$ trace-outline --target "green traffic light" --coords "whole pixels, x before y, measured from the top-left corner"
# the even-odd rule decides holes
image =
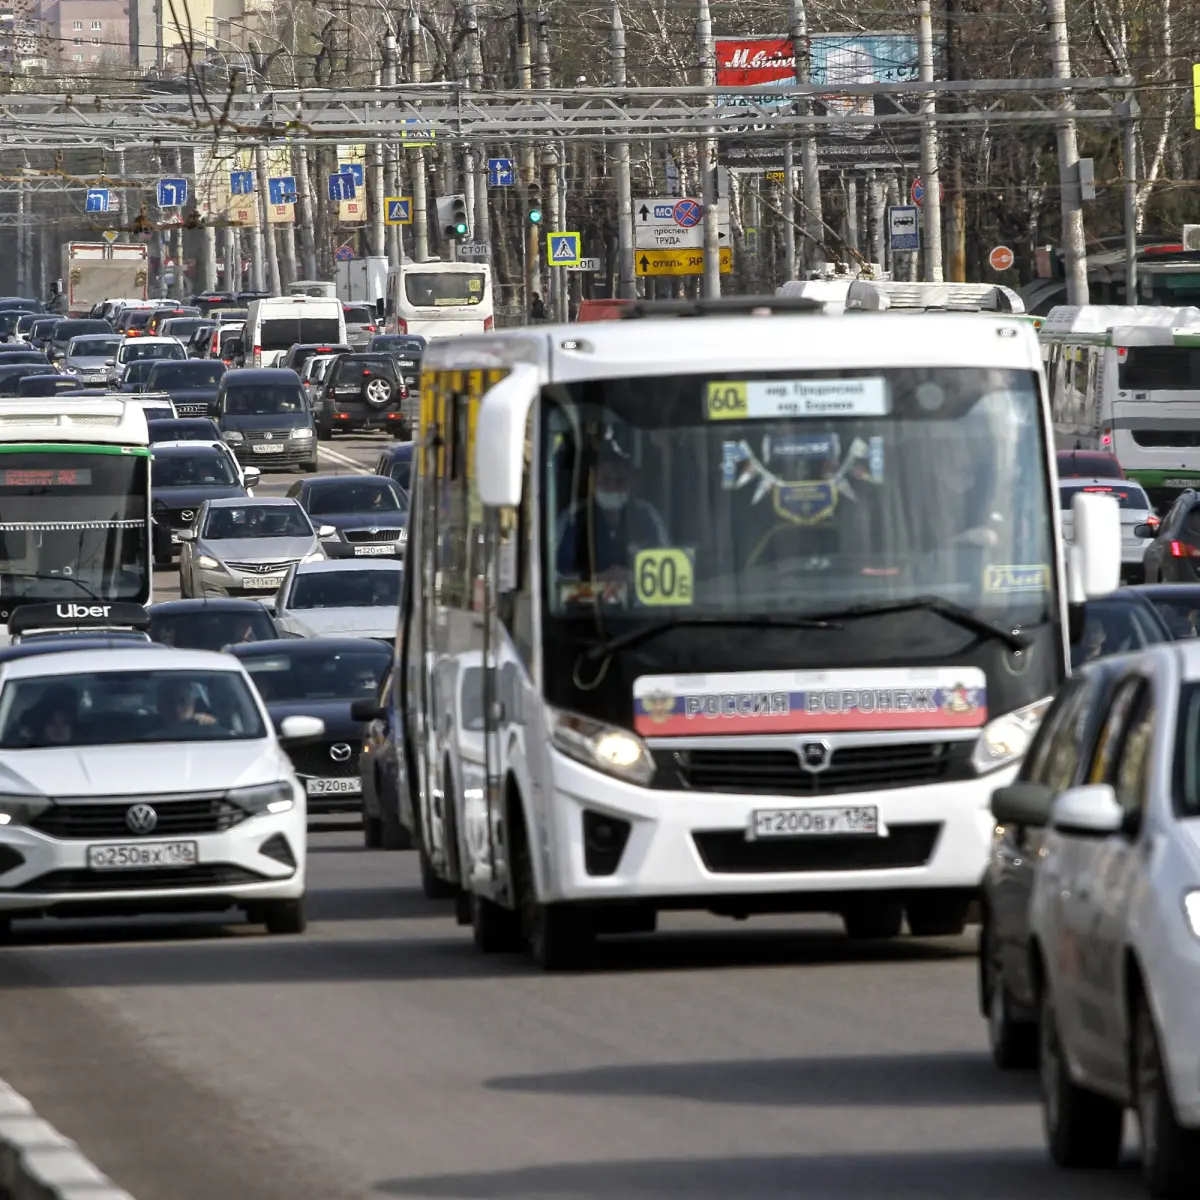
[[[455,234],[459,236],[465,236],[468,232],[468,227],[466,223],[460,221],[455,226]]]
[[[536,209],[532,209],[529,213],[529,219],[531,223],[538,224],[542,221],[542,214],[540,210]]]

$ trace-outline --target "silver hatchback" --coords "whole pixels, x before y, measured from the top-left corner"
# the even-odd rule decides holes
[[[201,507],[193,527],[180,533],[180,591],[184,598],[201,598],[209,596],[258,597],[269,596],[278,590],[290,567],[298,563],[319,561],[325,557],[320,546],[320,535],[328,536],[333,532],[315,528],[297,501],[280,497],[262,497],[249,500],[237,497],[208,501]]]
[[[1134,531],[1141,523],[1157,528],[1159,520],[1147,495],[1139,484],[1130,480],[1119,480],[1108,478],[1070,478],[1060,480],[1060,496],[1063,541],[1069,544],[1073,538],[1073,518],[1072,505],[1074,496],[1080,492],[1112,495],[1119,503],[1122,541],[1121,547],[1122,557],[1121,578],[1124,583],[1142,583],[1145,577],[1143,556],[1146,548],[1152,543],[1153,538],[1139,538]]]

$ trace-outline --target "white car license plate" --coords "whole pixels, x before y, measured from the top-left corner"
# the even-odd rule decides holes
[[[87,848],[87,858],[88,868],[95,871],[173,868],[182,868],[196,865],[198,858],[196,841],[169,841],[165,842],[142,842],[126,844],[92,845]]]
[[[276,443],[269,444],[254,444],[252,447],[253,452],[257,454],[282,454],[284,450],[284,445]]]
[[[241,580],[242,586],[248,589],[258,589],[267,590],[276,589],[283,583],[284,575],[275,576],[260,576],[244,578]]]
[[[1186,489],[1190,488],[1194,486],[1195,480],[1191,479],[1175,478],[1163,479],[1162,487],[1176,487]]]
[[[795,837],[841,835],[878,835],[879,829],[877,806],[863,807],[828,807],[822,808],[754,810],[747,837],[752,840],[778,837]]]
[[[356,795],[361,794],[362,787],[360,778],[307,778],[305,781],[306,795],[318,795],[341,794]]]
[[[384,556],[393,555],[395,551],[395,543],[381,544],[359,545],[354,547],[354,556]]]

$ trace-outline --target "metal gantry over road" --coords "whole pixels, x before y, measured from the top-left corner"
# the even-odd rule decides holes
[[[1121,76],[1067,80],[1037,79],[838,85],[839,95],[888,95],[903,111],[894,114],[814,115],[779,107],[781,95],[799,102],[818,98],[829,89],[809,85],[773,89],[769,102],[763,102],[762,89],[705,87],[661,88],[630,87],[487,91],[470,91],[465,85],[444,83],[344,90],[282,90],[266,93],[107,96],[90,94],[8,95],[0,103],[0,148],[92,147],[122,151],[153,143],[160,149],[193,147],[219,139],[223,145],[255,145],[270,141],[315,144],[346,142],[427,145],[433,139],[461,144],[490,139],[531,143],[571,140],[615,141],[696,138],[767,142],[855,123],[876,127],[918,125],[930,118],[919,106],[930,94],[970,99],[969,105],[935,115],[938,125],[993,123],[1055,124],[1068,113],[1074,120],[1119,121],[1130,80]],[[736,106],[719,104],[722,98],[740,101]],[[1065,109],[1064,94],[1076,107]]]

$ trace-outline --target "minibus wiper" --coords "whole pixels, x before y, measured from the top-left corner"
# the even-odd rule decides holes
[[[926,595],[900,600],[860,604],[818,615],[814,619],[838,620],[887,615],[913,611],[930,611],[980,636],[1001,641],[1015,651],[1022,651],[1030,645],[1030,637],[1016,629],[1009,629],[982,618],[967,608],[935,595]]]
[[[586,651],[583,656],[585,661],[597,661],[619,650],[629,648],[673,628],[710,626],[742,628],[767,625],[771,627],[818,630],[837,630],[844,627],[836,621],[826,617],[795,617],[779,614],[747,613],[737,617],[698,617],[667,619],[626,632],[604,641]]]

